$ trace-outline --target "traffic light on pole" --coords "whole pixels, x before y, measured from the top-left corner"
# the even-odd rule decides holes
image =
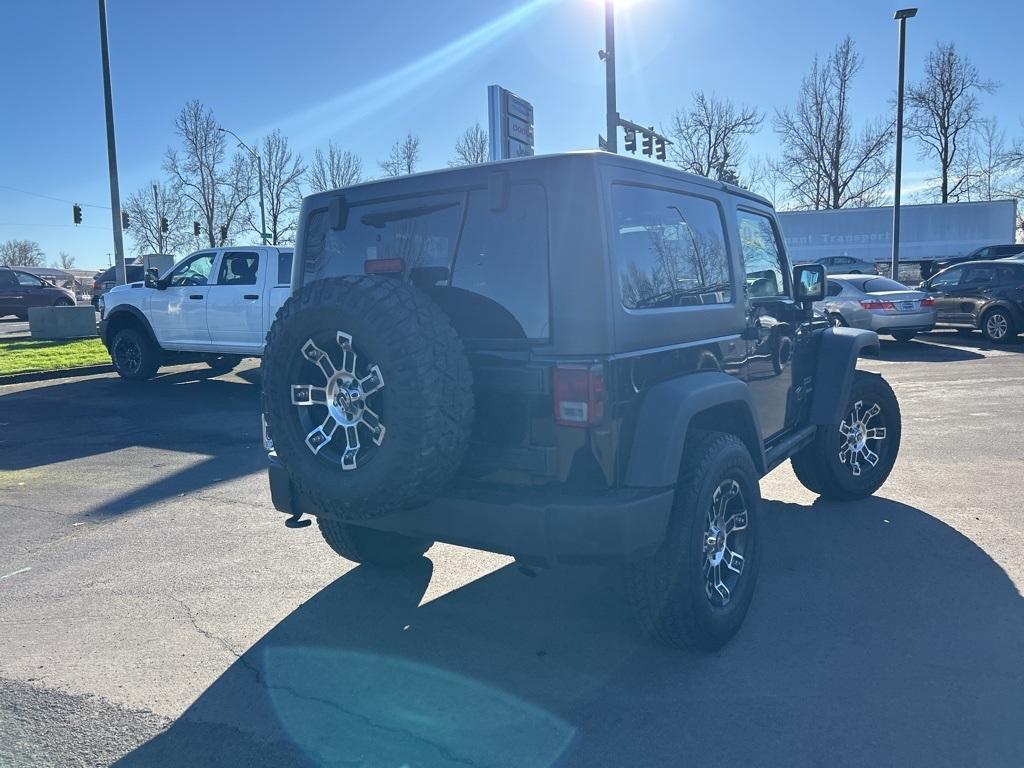
[[[82,223],[82,209],[79,204],[75,203],[73,206],[73,222],[77,225]]]
[[[666,141],[664,137],[659,136],[656,141],[656,158],[660,161],[666,161]]]
[[[636,131],[633,129],[627,129],[625,133],[625,139],[624,148],[628,151],[634,153],[636,152],[637,145],[636,140]]]
[[[129,215],[126,211],[121,211],[122,228],[124,231],[128,230],[130,226]]]
[[[200,237],[200,225],[198,221],[193,221],[193,232],[195,237]]]
[[[160,218],[160,229],[162,233],[168,233],[169,229],[167,218],[162,216]]]
[[[644,133],[642,147],[643,154],[644,154],[650,157],[653,153],[653,134],[649,133]]]
[[[220,230],[220,241],[221,245],[225,244],[227,237],[227,225],[221,225]]]

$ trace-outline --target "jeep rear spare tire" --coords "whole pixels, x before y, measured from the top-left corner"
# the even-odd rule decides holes
[[[417,507],[438,494],[459,467],[468,443],[474,412],[471,375],[462,344],[446,315],[428,297],[410,285],[392,277],[352,276],[321,280],[304,287],[284,304],[268,335],[264,361],[263,410],[272,433],[275,450],[295,486],[314,502],[319,516],[345,520],[373,518],[399,509]]]

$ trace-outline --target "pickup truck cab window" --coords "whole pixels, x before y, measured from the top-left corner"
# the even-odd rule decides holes
[[[207,285],[212,269],[216,253],[200,253],[188,258],[172,269],[169,275],[169,286],[202,286]]]
[[[739,209],[737,216],[740,240],[740,251],[746,268],[746,283],[748,295],[752,298],[785,296],[787,283],[774,226],[767,216]]]
[[[259,262],[259,255],[254,252],[226,252],[222,260],[217,283],[219,285],[256,285]]]
[[[282,252],[278,254],[277,269],[277,278],[276,285],[281,286],[290,286],[291,282],[291,276],[293,260],[293,252]]]

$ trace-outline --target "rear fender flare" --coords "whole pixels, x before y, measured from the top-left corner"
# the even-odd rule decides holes
[[[737,433],[747,447],[760,474],[766,473],[765,457],[749,389],[745,382],[721,371],[704,371],[693,373],[656,384],[648,390],[640,407],[625,480],[626,485],[632,487],[673,487],[678,480],[686,438],[692,423],[697,422],[701,429],[720,429]]]
[[[844,411],[849,399],[857,358],[865,354],[877,355],[879,350],[878,335],[872,331],[846,327],[834,327],[817,332],[817,361],[809,422],[816,425],[834,425],[839,423],[845,415]]]

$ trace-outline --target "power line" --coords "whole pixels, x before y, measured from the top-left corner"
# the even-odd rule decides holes
[[[73,205],[77,201],[68,200],[48,195],[33,192],[5,185],[0,185],[0,189],[4,189],[32,196]],[[84,207],[89,207],[110,210],[110,206],[105,206],[86,203],[77,203]]]
[[[0,227],[26,227],[30,228],[43,227],[71,227],[82,228],[109,229],[108,227],[100,225],[89,225],[83,224],[79,225],[71,224],[43,223],[0,222]]]

